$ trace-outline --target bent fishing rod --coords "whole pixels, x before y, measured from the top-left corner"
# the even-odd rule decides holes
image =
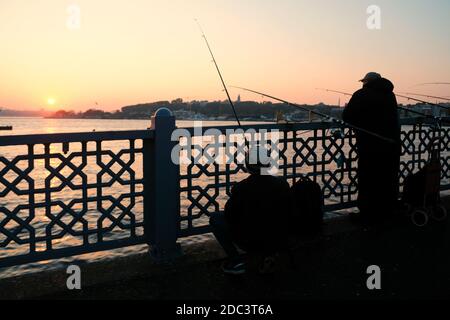
[[[397,106],[397,108],[413,114],[416,114],[422,116],[426,118],[432,119],[438,121],[442,121],[448,123],[450,122],[441,118],[437,118],[437,117],[413,110],[409,110],[411,109],[405,107]],[[348,96],[352,96],[352,94],[345,92],[334,90],[322,88],[317,88],[317,90],[323,90],[327,92],[331,92],[340,94]]]
[[[394,144],[398,143],[392,139],[383,136],[365,129],[359,127],[328,115],[317,111],[311,110],[295,103],[292,103],[286,100],[278,98],[274,96],[253,90],[241,87],[235,86],[231,86],[231,87],[250,92],[272,99],[281,102],[290,106],[298,108],[316,115],[334,122],[351,128],[357,131],[359,131],[378,138],[387,142]]]

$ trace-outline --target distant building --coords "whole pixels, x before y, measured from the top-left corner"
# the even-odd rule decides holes
[[[242,96],[238,95],[236,103],[240,103],[241,101],[241,97]]]

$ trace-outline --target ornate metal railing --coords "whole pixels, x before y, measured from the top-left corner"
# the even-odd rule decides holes
[[[142,213],[143,193],[142,159],[143,155],[143,140],[152,139],[153,131],[145,131],[42,135],[0,137],[0,264],[7,265],[50,259],[78,254],[122,247],[145,242]]]
[[[326,123],[277,124],[244,126],[242,130],[278,130],[277,138],[279,143],[280,157],[279,165],[280,173],[292,184],[302,175],[309,177],[321,185],[326,203],[326,210],[330,211],[355,207],[358,189],[356,173],[357,163],[357,155],[355,145],[355,137],[352,131],[330,122]],[[208,218],[210,214],[223,211],[226,200],[230,195],[231,186],[245,177],[244,166],[215,163],[199,164],[199,157],[218,143],[225,146],[224,136],[231,127],[221,127],[219,128],[203,128],[202,134],[212,129],[216,132],[208,139],[194,141],[191,146],[192,150],[191,163],[185,167],[180,167],[180,181],[181,211],[179,232],[181,237],[201,234],[209,231]],[[442,190],[450,190],[450,170],[449,166],[450,146],[450,127],[435,127],[431,122],[415,118],[403,120],[401,137],[402,145],[402,157],[399,175],[401,184],[408,175],[423,167],[429,157],[427,147],[432,139],[440,136]],[[236,159],[243,150],[235,141],[235,148],[231,151]],[[194,136],[200,132],[191,128],[189,133]],[[252,140],[252,135],[247,135],[247,140]],[[338,128],[342,134],[335,134]]]
[[[208,219],[211,213],[222,211],[233,185],[246,176],[243,166],[234,162],[230,164],[219,163],[205,164],[199,162],[177,165],[172,162],[174,146],[182,145],[182,141],[172,141],[176,119],[166,110],[152,118],[152,130],[38,135],[0,137],[0,267],[9,266],[147,243],[150,247],[153,257],[164,260],[180,253],[176,239],[209,232]],[[243,126],[244,130],[252,129],[257,132],[264,132],[270,141],[275,132],[278,138],[279,160],[279,173],[292,183],[302,175],[307,175],[322,185],[328,211],[354,207],[357,192],[355,138],[351,130],[328,123],[279,124],[272,124]],[[441,136],[442,190],[450,190],[449,169],[450,127],[436,128],[419,119],[404,120],[402,133],[403,151],[400,172],[401,181],[426,163],[428,143],[433,137]],[[189,147],[193,152],[191,159],[207,157],[211,145],[227,139],[227,130],[236,129],[235,125],[215,128],[217,135],[198,141],[194,138],[213,128],[202,128],[200,134],[194,127],[185,130],[194,137]],[[242,142],[235,141],[227,156],[235,160],[243,156]],[[247,135],[250,141],[259,140],[258,135]],[[342,129],[342,134],[337,134],[336,129]]]

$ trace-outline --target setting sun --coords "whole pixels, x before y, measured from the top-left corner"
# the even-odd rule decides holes
[[[49,98],[47,101],[48,105],[52,106],[55,105],[56,101],[54,98]]]

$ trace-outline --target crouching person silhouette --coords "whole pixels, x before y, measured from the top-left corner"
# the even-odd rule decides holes
[[[267,169],[271,165],[264,165],[259,161],[258,152],[251,152],[246,158],[246,168],[250,176],[237,184],[232,188],[230,197],[225,206],[225,212],[211,215],[210,220],[210,225],[217,240],[223,248],[228,257],[222,266],[223,273],[237,275],[246,273],[246,261],[239,253],[238,248],[248,253],[256,253],[263,257],[259,269],[263,273],[272,267],[274,260],[274,255],[281,247],[287,243],[288,231],[288,218],[291,212],[292,202],[289,184],[284,179],[267,174]]]

